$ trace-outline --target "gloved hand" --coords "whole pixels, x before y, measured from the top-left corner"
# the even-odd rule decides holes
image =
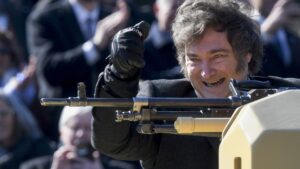
[[[111,49],[110,62],[112,63],[111,67],[111,71],[118,77],[123,79],[127,78],[132,77],[139,71],[139,69],[143,68],[145,64],[143,57],[144,49],[143,41],[148,35],[149,30],[150,26],[147,22],[141,21],[141,22],[132,27],[126,28],[118,32],[114,37],[112,43]]]

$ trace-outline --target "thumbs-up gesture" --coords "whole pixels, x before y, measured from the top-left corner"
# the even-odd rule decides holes
[[[149,24],[143,21],[141,21],[141,22],[132,27],[126,28],[122,30],[119,31],[114,37],[112,43],[111,49],[110,62],[112,63],[112,67],[111,68],[114,73],[119,75],[120,77],[125,78],[132,76],[140,69],[144,67],[145,63],[143,58],[144,48],[143,42],[144,40],[147,36],[150,28]]]

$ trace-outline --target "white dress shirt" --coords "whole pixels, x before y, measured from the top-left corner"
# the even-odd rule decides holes
[[[90,18],[92,21],[92,29],[93,35],[95,32],[97,23],[99,15],[99,9],[100,11],[99,5],[95,6],[95,7],[93,10],[89,11],[82,6],[77,0],[69,0],[69,4],[70,3],[72,7],[78,22],[81,30],[85,37],[88,35],[86,35],[89,30],[88,29],[87,31],[88,27],[86,24],[87,19]],[[87,43],[86,41],[82,46],[86,60],[89,65],[93,65],[101,58],[100,53],[98,53],[96,48],[91,39],[87,39]]]

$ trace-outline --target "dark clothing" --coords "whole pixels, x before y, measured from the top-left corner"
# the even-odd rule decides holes
[[[76,96],[78,82],[85,82],[88,97],[92,95],[93,87],[97,79],[97,73],[103,70],[105,64],[106,51],[99,51],[101,54],[101,58],[93,66],[87,63],[82,46],[87,41],[84,37],[84,34],[81,29],[71,4],[66,0],[57,0],[53,2],[55,0],[50,0],[45,2],[41,2],[30,15],[27,23],[28,43],[30,51],[33,57],[37,57],[37,67],[36,73],[39,90],[39,97],[65,97]],[[58,141],[58,122],[61,111],[61,107],[48,107],[43,113],[47,118],[45,119],[48,123],[46,135],[55,141]],[[99,21],[110,13],[100,8],[99,17]]]
[[[144,169],[187,169],[185,168],[193,169],[217,169],[218,165],[218,150],[219,138],[214,138],[189,136],[165,134],[147,135],[138,134],[135,129],[135,125],[128,122],[115,123],[114,110],[113,108],[96,108],[93,112],[94,121],[93,122],[93,143],[95,147],[110,156],[120,159],[134,160],[141,159]],[[162,81],[156,80],[150,81],[146,81],[140,86],[141,88],[138,96],[148,96],[153,97],[157,96],[164,97],[189,97],[196,96],[194,90],[188,81],[180,79],[182,80],[168,80]],[[115,83],[109,85],[115,94],[118,93],[120,97],[134,97],[137,88],[135,86],[136,80],[123,82],[114,79],[111,83]],[[103,76],[100,76],[97,86],[95,97],[112,97],[108,89],[103,86]]]
[[[218,169],[218,152],[219,138],[214,138],[198,136],[177,135],[165,134],[145,135],[137,134],[134,123],[126,122],[117,123],[114,121],[115,117],[114,108],[108,108],[98,107],[93,109],[93,133],[92,142],[95,147],[104,153],[115,158],[133,160],[141,159],[144,169]],[[196,97],[194,90],[189,81],[185,79],[180,79],[176,80],[155,80],[142,82],[137,97]],[[101,98],[120,97],[135,97],[138,88],[137,83],[138,79],[133,79],[126,81],[115,78],[107,68],[99,77],[96,89],[95,97]],[[289,81],[274,77],[272,78],[259,78],[259,80],[269,80],[274,87],[283,86],[295,86],[296,83],[300,88],[300,80],[292,79]]]
[[[279,41],[280,40],[275,38],[273,41],[268,42],[264,42],[264,56],[263,60],[262,69],[260,73],[260,75],[270,75],[284,77],[291,77],[300,78],[300,71],[299,67],[300,63],[300,37],[291,33],[285,30],[287,42],[287,46],[289,47],[290,55],[291,60],[289,64],[285,64],[283,60],[284,55]]]
[[[38,58],[37,70],[37,74],[40,90],[40,97],[68,97],[76,95],[76,87],[78,82],[84,82],[86,85],[87,95],[92,95],[93,84],[96,82],[98,72],[102,71],[106,63],[105,57],[107,56],[107,51],[99,51],[101,58],[93,66],[88,64],[85,58],[82,46],[87,40],[85,39],[70,3],[66,0],[61,0],[51,4],[42,10],[38,9],[31,14],[27,24],[28,38],[28,43],[31,54]],[[98,19],[100,20],[109,14],[109,11],[102,9],[100,4],[100,11]]]
[[[46,139],[42,138],[37,139],[33,139],[28,137],[22,137],[17,144],[12,147],[8,148],[6,151],[6,153],[0,156],[0,169],[19,169],[19,167],[23,162],[39,157],[49,155],[51,155],[53,152],[52,148],[51,148]]]
[[[28,55],[26,39],[26,32],[25,25],[27,17],[30,13],[32,10],[34,6],[38,1],[39,0],[0,0],[0,14],[4,14],[8,15],[8,29],[14,33],[16,41],[17,41],[18,49],[19,51],[18,51],[22,61],[28,62]],[[2,31],[4,25],[0,25]]]
[[[263,76],[253,76],[255,77],[251,77],[251,80],[265,81],[269,81],[271,86],[271,88],[276,88],[285,87],[296,88],[300,89],[300,79],[296,78],[283,78],[275,76],[261,77]]]
[[[145,42],[144,46],[145,46],[144,54],[145,66],[142,71],[141,79],[145,80],[164,79],[174,79],[183,78],[183,74],[181,72],[181,68],[178,63],[176,55],[176,50],[170,32],[164,32],[160,31],[157,22],[154,22],[151,27],[148,37]]]
[[[139,163],[138,165],[137,162],[131,162],[116,160],[109,157],[101,154],[101,162],[104,168],[105,169],[140,169]],[[45,157],[40,157],[26,162],[21,165],[20,169],[51,169],[52,159],[53,161],[52,156],[43,156]]]

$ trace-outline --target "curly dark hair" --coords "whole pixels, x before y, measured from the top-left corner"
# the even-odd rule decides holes
[[[250,6],[237,0],[186,0],[178,9],[176,17],[172,26],[173,36],[175,44],[177,50],[178,60],[184,72],[185,70],[185,47],[191,43],[197,38],[201,38],[207,28],[212,28],[216,31],[221,32],[227,32],[227,38],[232,48],[238,62],[237,71],[243,71],[246,67],[246,54],[248,53],[252,54],[252,58],[248,65],[249,73],[253,74],[258,72],[260,68],[262,59],[262,43],[260,35],[260,29],[258,23],[251,18],[250,15],[252,11]]]

